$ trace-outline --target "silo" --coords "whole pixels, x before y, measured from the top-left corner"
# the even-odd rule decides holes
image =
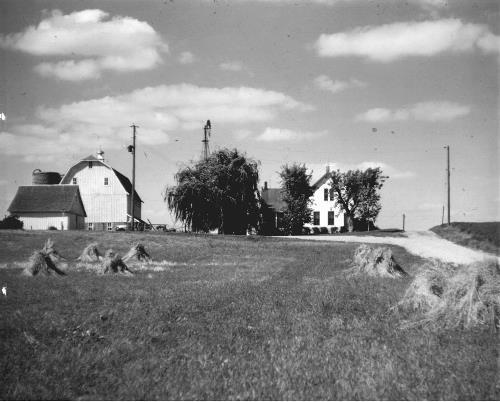
[[[61,180],[61,176],[59,173],[55,172],[43,172],[39,169],[35,169],[32,174],[32,184],[35,185],[54,185],[59,184]]]

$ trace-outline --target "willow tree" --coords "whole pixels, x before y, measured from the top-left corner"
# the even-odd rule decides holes
[[[191,166],[180,169],[175,176],[178,185],[167,189],[165,198],[168,204],[169,209],[173,211],[176,218],[196,232],[207,232],[218,228],[219,233],[230,234],[246,234],[247,230],[258,227],[259,221],[259,198],[258,185],[259,175],[257,162],[236,150],[223,149],[213,153],[205,160],[200,161]]]
[[[330,184],[335,196],[336,205],[339,206],[345,215],[349,232],[352,232],[354,227],[354,219],[370,221],[374,222],[381,208],[379,191],[388,177],[383,175],[381,169],[377,167],[364,170],[349,170],[348,172],[342,173],[338,170],[330,173]]]

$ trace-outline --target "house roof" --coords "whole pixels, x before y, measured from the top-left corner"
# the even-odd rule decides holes
[[[282,194],[280,188],[265,188],[261,190],[261,196],[265,203],[277,211],[283,211],[286,207],[286,203],[283,199]]]
[[[37,185],[33,186],[20,186],[15,196],[8,209],[9,212],[13,214],[17,213],[38,212],[69,212],[86,217],[87,216],[81,199],[79,189],[77,185]]]
[[[312,184],[313,189],[316,190],[331,178],[331,173],[329,172],[325,172],[320,178],[316,180],[316,182]]]

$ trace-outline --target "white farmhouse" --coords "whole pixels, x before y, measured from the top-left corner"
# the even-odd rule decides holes
[[[86,223],[88,230],[113,230],[118,225],[126,225],[131,221],[130,210],[132,199],[134,200],[134,209],[135,225],[143,223],[141,219],[141,205],[142,201],[136,191],[132,197],[132,184],[128,178],[104,162],[103,156],[104,152],[99,150],[97,157],[91,155],[81,160],[69,169],[62,179],[60,184],[78,185],[87,216]]]
[[[344,214],[339,207],[335,205],[335,200],[333,191],[329,184],[330,174],[329,167],[327,167],[325,172],[312,186],[314,190],[314,194],[311,198],[311,209],[313,210],[313,214],[311,223],[304,225],[307,227],[326,227],[329,232],[338,231],[345,225]]]
[[[325,172],[313,185],[314,193],[311,199],[310,207],[312,211],[311,223],[305,224],[305,227],[318,229],[325,228],[331,233],[336,231],[340,231],[343,226],[345,226],[344,214],[339,207],[335,205],[334,194],[329,184],[330,172],[328,166]],[[279,227],[286,205],[282,198],[281,191],[279,188],[268,188],[266,181],[261,191],[262,200],[270,207],[264,216],[264,223],[267,231],[271,231],[266,226],[270,226],[275,229]]]

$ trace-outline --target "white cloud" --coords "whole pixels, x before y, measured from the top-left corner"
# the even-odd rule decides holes
[[[325,131],[308,132],[306,131],[302,132],[285,129],[267,127],[261,134],[256,137],[256,141],[269,142],[291,141],[295,142],[309,140],[318,138],[323,136],[328,133]]]
[[[324,175],[324,174],[328,165],[331,171],[339,170],[342,172],[346,172],[350,170],[365,170],[369,168],[374,168],[379,167],[382,171],[384,175],[389,176],[389,179],[399,180],[400,179],[410,179],[416,177],[415,173],[411,171],[401,170],[384,162],[376,161],[365,161],[358,163],[344,163],[330,162],[322,164],[314,163],[309,163],[305,166],[312,171],[312,183]]]
[[[100,78],[101,74],[101,69],[98,63],[92,59],[83,60],[75,62],[74,60],[63,61],[55,63],[44,62],[37,65],[34,69],[36,72],[45,77],[57,78],[62,80],[73,81],[80,81]]]
[[[366,83],[356,79],[351,78],[351,79],[347,81],[343,81],[337,80],[334,81],[329,77],[325,75],[320,75],[314,79],[314,83],[316,87],[322,90],[331,92],[332,93],[337,93],[345,90],[351,88],[358,88],[365,87]]]
[[[185,51],[180,54],[178,59],[181,64],[191,64],[195,62],[196,60],[196,58],[193,53],[192,53],[188,51]]]
[[[0,36],[0,47],[16,50],[38,56],[43,56],[71,58],[56,62],[45,62],[35,66],[35,71],[44,76],[56,77],[60,79],[73,81],[98,78],[103,70],[123,72],[146,70],[152,69],[162,62],[161,53],[168,52],[168,46],[148,23],[131,17],[116,16],[110,19],[108,13],[97,9],[89,9],[64,15],[58,10],[54,10],[36,26],[29,26],[23,32]],[[71,70],[75,70],[72,76]]]
[[[209,117],[216,124],[240,124],[271,121],[280,113],[288,110],[307,111],[310,107],[282,93],[257,88],[241,87],[209,88],[186,84],[179,85],[148,87],[120,95],[69,103],[55,108],[39,108],[37,115],[40,121],[36,124],[13,126],[10,131],[0,133],[0,154],[21,156],[26,160],[50,160],[55,155],[84,150],[92,150],[96,147],[92,140],[98,136],[103,149],[116,149],[128,143],[130,136],[130,122],[139,124],[140,141],[149,145],[168,143],[170,131],[199,129]]]
[[[492,34],[487,26],[478,24],[464,23],[458,19],[441,19],[441,20],[417,22],[401,22],[377,26],[358,27],[350,31],[331,34],[322,34],[315,43],[315,48],[319,56],[326,57],[355,56],[363,57],[373,61],[382,62],[390,62],[402,58],[412,56],[432,56],[446,52],[469,52],[477,48],[486,53],[491,53],[498,50],[498,37]]]
[[[222,70],[227,71],[233,71],[235,72],[244,70],[245,68],[242,62],[238,61],[228,61],[230,62],[226,62],[219,64],[219,68]]]
[[[356,116],[356,120],[376,123],[381,123],[385,122],[415,120],[433,122],[447,122],[466,115],[470,113],[471,109],[469,106],[445,101],[430,101],[428,102],[421,102],[409,107],[396,109],[392,110],[384,108],[374,108],[367,111]]]

